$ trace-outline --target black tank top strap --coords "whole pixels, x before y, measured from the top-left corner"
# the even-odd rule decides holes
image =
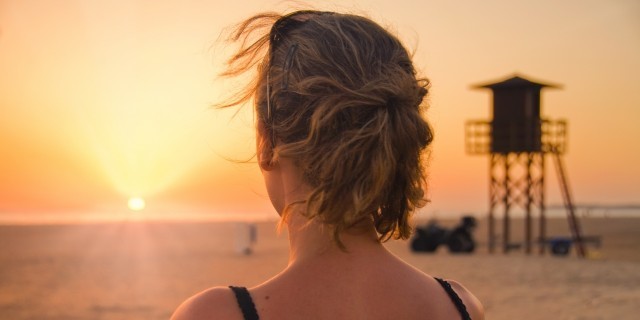
[[[259,317],[253,301],[249,292],[246,287],[241,287],[229,286],[235,295],[238,304],[243,314],[245,320],[259,320]]]
[[[463,302],[447,281],[440,278],[435,278],[445,290],[461,315],[463,320],[471,320],[470,316]]]

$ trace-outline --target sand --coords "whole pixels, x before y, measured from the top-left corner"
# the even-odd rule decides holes
[[[287,244],[285,235],[277,237],[273,223],[258,223],[258,241],[253,255],[243,256],[234,252],[233,223],[126,222],[118,223],[27,226],[0,226],[0,319],[167,319],[178,304],[190,295],[211,286],[229,284],[251,286],[267,279],[286,266]],[[469,255],[452,255],[442,248],[433,254],[411,254],[406,242],[387,243],[389,249],[416,267],[430,274],[458,280],[475,293],[484,304],[488,319],[636,319],[640,311],[640,231],[640,219],[626,218],[594,218],[582,221],[586,233],[602,236],[603,244],[599,251],[592,250],[591,259],[580,259],[572,255],[566,257],[530,255],[517,251],[508,254],[487,254],[485,245],[486,229],[481,221],[476,235],[481,246],[476,253]],[[550,234],[569,235],[564,220],[551,220]],[[514,238],[518,237],[519,228],[514,230]]]

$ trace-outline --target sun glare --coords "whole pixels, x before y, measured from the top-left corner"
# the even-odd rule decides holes
[[[131,197],[128,202],[128,208],[134,211],[139,211],[144,209],[146,205],[145,200],[139,197]]]

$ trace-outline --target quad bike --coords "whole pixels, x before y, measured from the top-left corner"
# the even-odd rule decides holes
[[[470,216],[466,216],[461,219],[459,224],[451,230],[446,229],[434,221],[430,221],[426,226],[416,228],[416,232],[411,242],[411,249],[415,252],[435,252],[440,245],[446,245],[451,253],[470,253],[474,251],[476,246],[471,233],[476,226],[476,219]]]

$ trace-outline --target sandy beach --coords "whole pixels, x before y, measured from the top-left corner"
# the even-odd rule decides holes
[[[234,223],[156,222],[121,222],[67,225],[0,226],[0,319],[167,319],[178,304],[189,296],[210,286],[235,284],[253,286],[269,278],[286,265],[287,253],[286,234],[277,235],[274,223],[258,223],[258,240],[253,255],[241,256],[234,251]],[[470,255],[451,255],[443,248],[432,254],[414,254],[409,250],[407,242],[394,241],[386,245],[390,250],[418,268],[430,274],[458,280],[475,293],[484,304],[488,319],[636,319],[640,311],[640,231],[640,218],[591,218],[582,220],[585,233],[602,237],[602,247],[591,250],[591,259],[578,259],[574,253],[566,257],[530,255],[517,251],[507,254],[488,254],[486,248],[486,227],[481,220],[475,235],[480,245],[478,252]],[[569,235],[565,220],[550,219],[549,234]],[[514,239],[519,236],[519,228],[514,226]],[[442,221],[446,226],[456,222]]]

